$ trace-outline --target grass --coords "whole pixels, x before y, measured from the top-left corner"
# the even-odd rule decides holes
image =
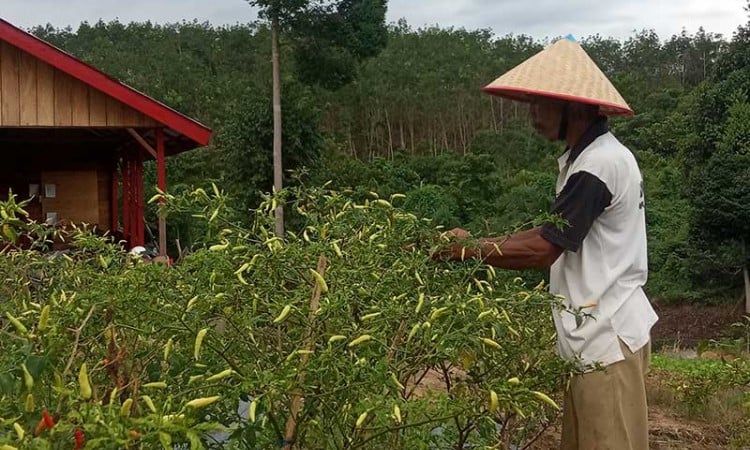
[[[711,357],[719,359],[695,358],[686,358],[671,352],[663,352],[652,355],[652,370],[649,375],[648,390],[650,404],[670,411],[685,418],[721,426],[731,440],[738,446],[747,445],[750,440],[750,431],[747,426],[750,422],[750,388],[747,378],[750,373],[750,361],[745,354],[745,359],[734,360],[733,358],[722,360],[720,355],[711,352]]]

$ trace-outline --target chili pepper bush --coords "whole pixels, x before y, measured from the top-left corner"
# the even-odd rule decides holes
[[[363,449],[524,448],[559,414],[554,399],[570,368],[556,357],[550,309],[560,307],[560,300],[549,296],[545,285],[529,285],[512,273],[492,269],[477,262],[435,263],[429,254],[445,242],[435,226],[399,209],[400,196],[358,198],[350,193],[307,187],[270,197],[253,214],[252,227],[244,229],[227,219],[224,194],[215,188],[207,192],[200,189],[177,198],[162,194],[163,214],[190,214],[206,228],[204,244],[171,265],[148,263],[122,252],[121,247],[82,228],[65,235],[73,249],[61,254],[42,251],[57,232],[23,220],[23,203],[2,202],[3,247],[0,267],[0,449],[114,448]],[[273,236],[273,208],[282,201],[303,225],[282,239]],[[27,251],[16,243],[25,237]]]

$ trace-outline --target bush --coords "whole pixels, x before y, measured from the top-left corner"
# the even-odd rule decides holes
[[[440,243],[432,226],[391,205],[398,197],[360,201],[334,191],[300,190],[265,199],[247,229],[223,219],[221,206],[228,203],[219,192],[194,191],[184,198],[168,198],[175,215],[193,203],[207,231],[206,246],[170,267],[134,259],[106,240],[82,230],[74,232],[71,251],[57,255],[21,250],[10,239],[0,257],[0,303],[5,317],[0,327],[0,418],[0,445],[28,448],[78,448],[77,440],[85,439],[87,448],[170,448],[175,445],[199,448],[219,446],[214,439],[225,441],[222,448],[275,448],[291,438],[297,448],[458,448],[525,444],[557,417],[556,407],[542,392],[555,393],[569,367],[553,353],[555,336],[548,310],[560,304],[541,284],[535,287],[476,263],[434,264],[428,252]],[[286,198],[304,223],[300,233],[273,237],[273,204]],[[290,423],[295,433],[284,433]]]
[[[408,192],[403,207],[418,216],[430,219],[435,223],[443,226],[449,229],[460,225],[457,215],[458,211],[458,205],[454,198],[445,191],[442,187],[433,185],[426,185]]]

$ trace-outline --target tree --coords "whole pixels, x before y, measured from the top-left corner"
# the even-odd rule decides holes
[[[276,134],[272,125],[272,113],[273,105],[266,92],[250,91],[238,99],[234,106],[234,112],[223,125],[217,137],[217,145],[222,149],[225,160],[227,189],[237,201],[245,219],[249,210],[255,208],[259,202],[261,193],[269,191],[275,180],[271,175],[274,163],[271,151]],[[283,100],[284,117],[282,139],[282,145],[285,150],[282,162],[284,167],[292,169],[315,165],[320,156],[323,145],[323,140],[320,130],[320,113],[308,88],[297,83],[284,84],[286,93]]]
[[[309,0],[248,0],[249,4],[261,7],[261,17],[267,18],[271,24],[271,39],[273,94],[273,128],[274,132],[273,147],[273,156],[274,190],[279,193],[283,187],[282,144],[282,119],[281,96],[281,84],[279,46],[280,27],[291,22],[309,5]],[[283,236],[284,230],[283,205],[279,204],[275,211],[276,224],[275,231],[278,236]]]
[[[691,197],[695,208],[694,234],[716,248],[734,250],[729,252],[723,251],[724,256],[731,255],[726,265],[739,271],[743,276],[747,312],[750,313],[750,278],[748,268],[750,261],[750,130],[750,103],[742,101],[734,104],[729,111],[722,138],[718,145],[718,151],[711,155],[694,180]]]
[[[718,61],[715,78],[720,80],[725,78],[732,72],[750,66],[750,21],[744,25],[741,25],[734,34],[732,40],[729,44],[727,51],[722,54]],[[750,14],[750,1],[747,1],[744,10]]]
[[[386,0],[340,0],[331,2],[318,0],[247,0],[250,4],[261,8],[261,16],[271,22],[273,91],[274,142],[273,146],[274,190],[278,192],[283,188],[281,78],[280,72],[279,39],[282,28],[289,31],[292,36],[297,38],[297,63],[303,68],[302,79],[311,81],[332,80],[328,87],[338,87],[349,82],[353,77],[355,64],[359,59],[376,55],[385,45],[385,24]],[[275,211],[276,223],[275,230],[278,237],[284,234],[283,206],[280,202]],[[335,69],[327,73],[318,66],[320,59]]]

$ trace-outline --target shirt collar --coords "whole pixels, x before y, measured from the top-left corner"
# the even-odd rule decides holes
[[[568,154],[567,161],[568,163],[572,163],[585,149],[599,137],[609,132],[608,120],[606,116],[599,116],[582,135],[577,143],[571,148],[567,148],[566,154]]]

